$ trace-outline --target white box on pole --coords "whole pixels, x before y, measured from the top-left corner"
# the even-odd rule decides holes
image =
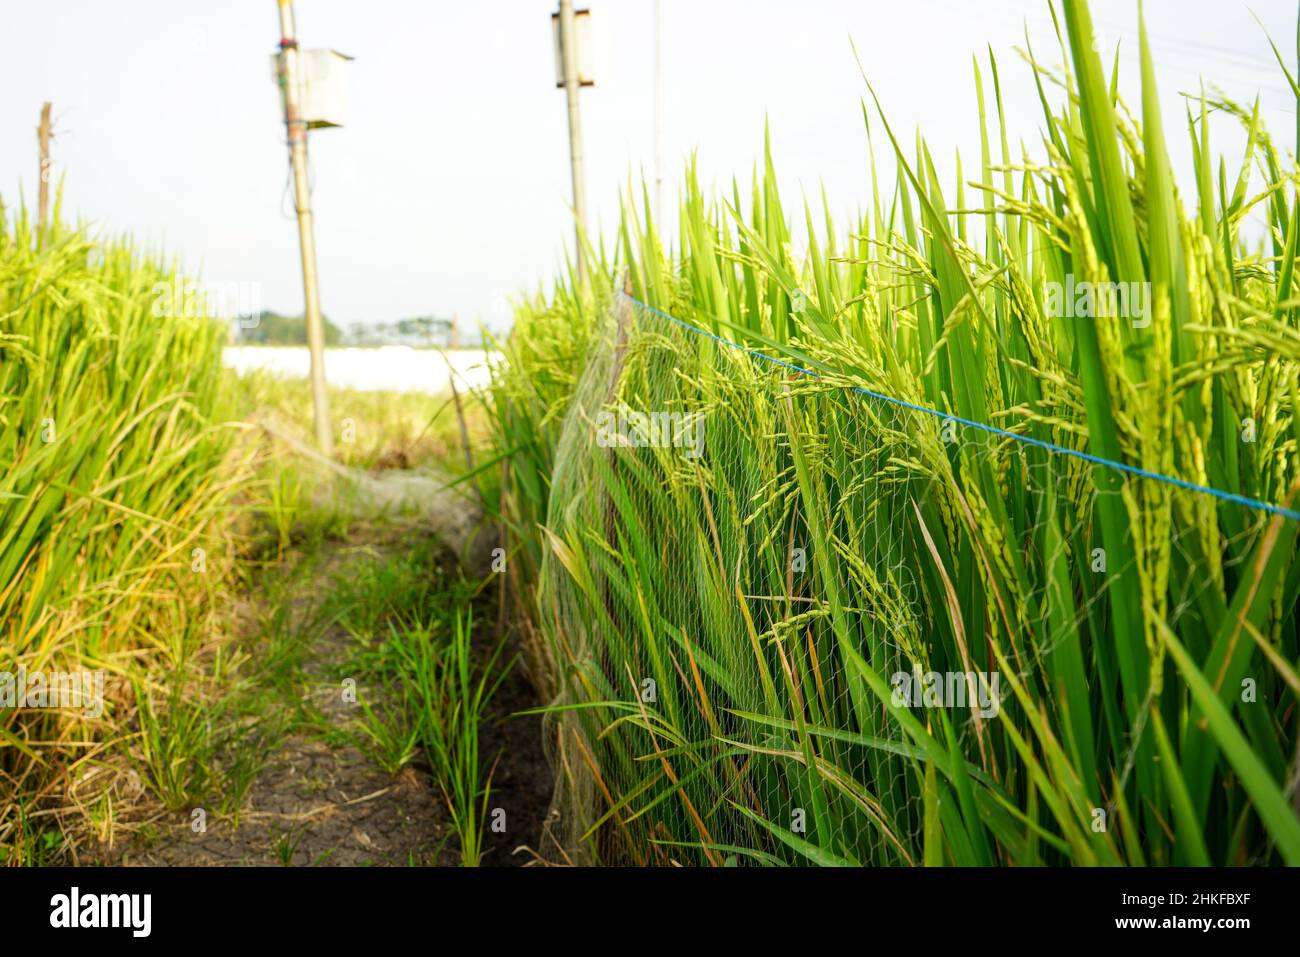
[[[301,113],[310,128],[339,127],[345,125],[348,115],[348,76],[353,58],[334,49],[301,49],[297,52],[300,77],[299,100]],[[278,82],[279,53],[272,57],[272,79]]]
[[[594,86],[596,69],[595,54],[596,46],[592,12],[588,9],[575,9],[574,14],[575,44],[577,51],[576,62],[579,87]],[[559,13],[551,13],[554,43],[556,88],[564,88],[564,72],[559,17]]]

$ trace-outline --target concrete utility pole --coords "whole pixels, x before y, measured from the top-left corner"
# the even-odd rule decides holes
[[[655,157],[655,208],[654,212],[656,229],[662,237],[665,231],[664,217],[666,212],[664,177],[664,100],[663,77],[663,20],[661,0],[655,0],[654,6],[655,22],[655,126],[654,135]]]
[[[49,181],[51,174],[50,143],[51,133],[51,103],[47,101],[43,104],[38,132],[39,157],[38,198],[38,232],[44,232],[48,220],[49,200]]]
[[[294,183],[295,206],[298,220],[308,343],[310,352],[310,377],[317,444],[323,454],[332,455],[332,427],[329,413],[324,364],[324,332],[320,306],[313,223],[308,176],[307,149],[308,125],[300,110],[300,72],[292,0],[277,0],[281,33],[278,80],[281,91]]]
[[[585,262],[582,252],[582,244],[586,226],[586,205],[582,142],[579,109],[579,74],[576,25],[572,0],[559,0],[559,15],[564,84],[566,96],[570,146],[573,199],[575,219],[575,254],[580,285],[585,287],[587,282]]]

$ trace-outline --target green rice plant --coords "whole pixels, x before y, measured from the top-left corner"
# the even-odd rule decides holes
[[[425,623],[390,624],[389,652],[390,672],[399,675],[405,694],[404,727],[412,728],[411,744],[418,739],[446,803],[458,839],[463,866],[479,866],[488,813],[492,773],[480,756],[479,735],[487,707],[514,662],[501,663],[504,640],[484,654],[477,654],[472,641],[473,621],[467,605],[456,604],[454,616]]]
[[[459,839],[462,866],[479,866],[489,807],[493,768],[485,768],[479,752],[479,732],[489,702],[514,663],[501,664],[504,639],[480,661],[472,648],[472,613],[467,608],[463,615],[457,611],[454,629],[432,683],[421,682],[423,743],[447,803]]]
[[[226,329],[202,315],[173,315],[161,290],[175,289],[175,270],[122,241],[96,241],[86,230],[63,225],[56,205],[50,224],[37,234],[25,210],[0,222],[0,583],[0,673],[103,670],[107,677],[105,710],[95,717],[72,710],[0,708],[0,846],[23,840],[16,802],[66,805],[71,769],[98,755],[85,742],[104,742],[126,731],[131,718],[130,686],[180,666],[203,639],[226,578],[237,494],[247,481],[250,452],[220,418],[220,351]]]
[[[213,776],[219,783],[217,811],[228,816],[233,827],[239,828],[246,797],[254,781],[269,764],[277,748],[294,724],[293,716],[277,709],[273,710],[270,702],[258,702],[253,706],[242,703],[249,713],[236,715],[219,728],[213,746]]]
[[[372,706],[364,695],[358,695],[358,703],[362,709],[362,716],[357,722],[360,732],[358,739],[360,748],[388,774],[395,774],[408,764],[417,752],[421,729],[419,725],[411,720],[409,710],[401,700],[386,705]],[[393,696],[390,688],[387,696]]]
[[[184,671],[178,671],[173,675],[165,709],[159,709],[150,690],[138,684],[135,689],[138,703],[140,770],[142,780],[167,810],[177,811],[200,805],[207,798],[212,780],[212,762],[215,736],[210,714],[204,705],[187,695]]]
[[[447,610],[467,599],[468,592],[454,580],[449,580],[440,565],[442,544],[436,539],[425,537],[398,554],[380,561],[360,562],[334,577],[334,587],[325,601],[324,614],[336,620],[351,636],[364,645],[375,644],[374,660],[362,660],[368,671],[378,675],[386,674],[391,664],[385,660],[394,646],[384,626],[396,623],[413,625],[445,617]]]
[[[281,559],[292,542],[293,529],[306,511],[302,478],[293,469],[279,469],[269,481],[269,492],[264,511],[276,536],[276,556]]]
[[[502,521],[520,627],[542,667],[569,856],[616,862],[950,865],[1300,863],[1300,825],[1292,800],[1300,780],[1300,566],[1295,562],[1300,464],[1300,348],[1293,277],[1300,216],[1294,171],[1251,109],[1204,95],[1187,110],[1196,186],[1190,209],[1175,189],[1145,27],[1141,31],[1142,108],[1131,113],[1097,52],[1087,3],[1071,0],[1054,10],[1066,73],[1051,74],[1031,49],[1029,74],[1044,108],[1043,156],[1011,152],[996,61],[974,67],[974,97],[981,122],[978,166],[945,192],[923,138],[905,148],[880,109],[864,111],[869,137],[889,159],[869,167],[873,205],[844,232],[805,204],[799,257],[768,149],[744,203],[738,182],[723,201],[708,201],[688,166],[675,250],[665,249],[645,201],[625,203],[614,254],[587,248],[589,285],[562,275],[554,296],[521,303],[491,396]],[[1213,153],[1211,114],[1241,122],[1248,146],[1235,167]],[[1256,209],[1269,224],[1261,243],[1242,229]],[[649,414],[678,417],[667,442]],[[896,170],[892,195],[881,196],[882,169]]]
[[[502,661],[504,638],[488,649],[474,641],[472,605],[484,584],[448,575],[440,541],[427,537],[385,560],[360,562],[339,576],[322,614],[340,624],[356,642],[342,673],[378,690],[372,701],[359,694],[362,711],[352,740],[390,775],[411,763],[420,751],[445,801],[466,867],[480,864],[492,771],[479,752],[479,735],[489,704],[514,662]]]
[[[296,826],[291,825],[282,829],[275,825],[271,826],[272,849],[280,865],[286,867],[293,867],[294,859],[306,835],[306,826]],[[319,863],[319,859],[312,864]]]

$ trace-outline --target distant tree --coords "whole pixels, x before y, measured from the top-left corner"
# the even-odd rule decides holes
[[[396,338],[412,340],[425,344],[444,344],[449,341],[451,324],[450,320],[429,316],[402,318],[395,323]]]
[[[243,317],[239,323],[240,340],[249,343],[273,345],[307,345],[306,323],[304,316],[287,316],[265,310],[257,317],[255,323],[251,317]],[[325,342],[327,346],[337,345],[343,338],[342,331],[323,316]]]

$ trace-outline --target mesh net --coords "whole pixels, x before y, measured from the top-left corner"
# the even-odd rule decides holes
[[[560,843],[574,862],[911,864],[962,861],[1086,860],[1094,843],[1099,858],[1161,822],[1125,805],[1125,790],[1134,774],[1154,779],[1141,793],[1160,793],[1152,712],[1163,684],[1184,679],[1158,638],[1162,626],[1191,646],[1218,627],[1239,566],[1258,543],[1270,516],[1165,484],[1115,473],[1098,477],[1096,464],[856,391],[857,379],[808,375],[655,315],[623,297],[607,315],[569,407],[555,457],[538,602],[559,690],[553,715]],[[1226,682],[1259,681],[1269,694],[1281,679],[1235,645],[1219,660],[1209,643],[1191,649]],[[1101,548],[1099,500],[1118,501],[1140,533],[1120,555]],[[1039,423],[1036,434],[1066,449],[1085,446],[1068,428]],[[1198,788],[1197,811],[1229,813],[1234,798]],[[1044,775],[1059,806],[1039,808],[1033,775]],[[1122,581],[1142,602],[1115,605],[1109,592]],[[1037,816],[1057,835],[1031,848]],[[1000,843],[990,850],[970,818],[981,818]],[[1166,710],[1197,705],[1187,693],[1165,696]],[[1182,742],[1183,756],[1214,746],[1207,738]],[[1282,719],[1265,708],[1256,713],[1265,724]],[[1265,840],[1247,853],[1268,854]]]

